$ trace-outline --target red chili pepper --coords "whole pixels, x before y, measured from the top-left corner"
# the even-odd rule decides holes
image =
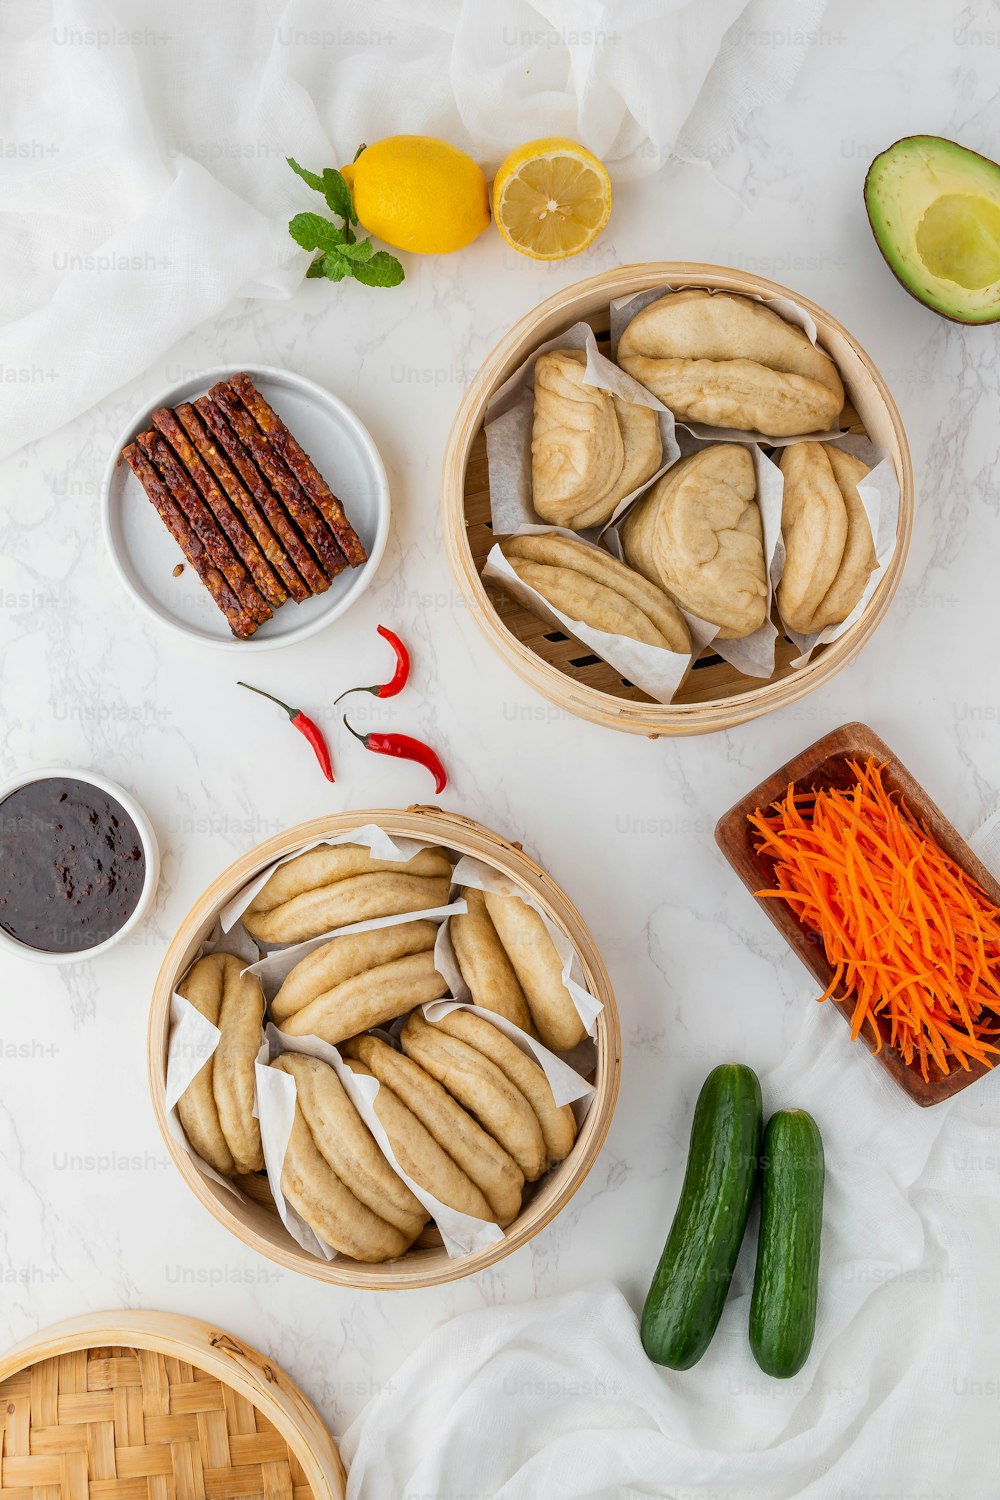
[[[371,733],[362,735],[355,731],[345,718],[344,723],[349,732],[368,749],[373,752],[414,761],[422,765],[431,772],[435,779],[435,793],[440,795],[447,783],[447,776],[441,761],[436,752],[423,742],[407,734],[391,733]]]
[[[397,695],[407,683],[410,670],[410,658],[406,646],[394,632],[383,626],[379,625],[376,632],[391,645],[396,657],[396,666],[392,677],[385,684],[351,688],[340,695],[334,702],[339,703],[343,698],[354,692],[364,691],[384,699]]]
[[[283,709],[287,714],[293,726],[301,733],[311,746],[322,771],[327,780],[331,782],[335,781],[329,750],[324,736],[318,725],[301,710],[290,707],[281,700],[270,694],[243,682],[239,681],[237,685],[268,699]]]

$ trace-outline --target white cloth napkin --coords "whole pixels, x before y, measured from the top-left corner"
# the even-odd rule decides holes
[[[817,1333],[804,1371],[789,1381],[770,1380],[754,1364],[746,1336],[757,1237],[754,1212],[719,1330],[702,1362],[685,1373],[652,1367],[640,1347],[634,1313],[618,1290],[605,1282],[542,1302],[483,1310],[446,1323],[421,1345],[347,1433],[341,1450],[350,1467],[349,1500],[539,1500],[632,1500],[649,1496],[704,1500],[996,1500],[1000,1453],[999,1403],[1000,1299],[982,1296],[983,1267],[993,1265],[1000,1233],[1000,1077],[983,1079],[948,1103],[921,1110],[850,1039],[845,1021],[827,1006],[809,1008],[810,981],[804,978],[798,1002],[806,1009],[798,1041],[776,1070],[762,1077],[766,1113],[796,1104],[814,1113],[825,1140],[827,1172]],[[658,1245],[641,1256],[623,1248],[630,1286],[646,1287],[658,1256]],[[676,1204],[673,1191],[661,1202],[664,1239]],[[623,1222],[621,1245],[634,1245]]]
[[[300,0],[264,5],[241,0],[170,0],[10,0],[4,6],[0,74],[0,379],[0,456],[60,425],[147,367],[181,336],[240,296],[289,297],[311,258],[287,237],[287,220],[306,200],[283,158],[290,154],[314,169],[351,159],[359,142],[399,132],[438,133],[469,149],[488,169],[514,146],[537,135],[568,134],[593,148],[620,178],[655,171],[671,153],[716,161],[749,110],[786,92],[826,0],[575,0]]]

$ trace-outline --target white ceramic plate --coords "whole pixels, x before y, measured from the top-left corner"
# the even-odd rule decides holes
[[[291,644],[315,633],[343,614],[372,582],[385,548],[389,524],[389,494],[385,469],[371,436],[355,414],[335,396],[302,376],[263,365],[237,364],[208,369],[161,392],[119,433],[102,484],[102,514],[105,536],[116,571],[129,594],[143,610],[177,632],[208,645],[245,653]],[[339,574],[328,590],[299,604],[289,599],[247,642],[234,638],[223,615],[189,563],[178,578],[172,572],[183,556],[128,465],[120,457],[122,448],[149,425],[152,411],[163,405],[171,408],[207,393],[212,386],[243,369],[309,455],[341,501],[369,556],[365,564]]]

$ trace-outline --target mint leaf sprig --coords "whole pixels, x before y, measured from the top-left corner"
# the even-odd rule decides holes
[[[308,186],[321,194],[332,214],[343,222],[340,226],[318,213],[303,212],[294,216],[288,226],[291,237],[301,248],[319,252],[307,270],[307,278],[324,277],[336,283],[350,276],[365,285],[390,287],[400,284],[404,278],[403,265],[385,250],[373,251],[371,239],[358,240],[356,231],[358,220],[349,186],[341,173],[334,168],[326,167],[320,175],[310,171],[289,157],[288,165]]]

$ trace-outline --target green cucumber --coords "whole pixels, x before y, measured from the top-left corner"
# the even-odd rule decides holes
[[[744,1234],[756,1182],[761,1143],[762,1109],[760,1083],[751,1068],[738,1064],[725,1064],[714,1069],[704,1083],[694,1113],[687,1166],[677,1210],[643,1309],[640,1332],[645,1353],[656,1363],[680,1370],[693,1366],[704,1354],[718,1325]]]
[[[824,1159],[821,1135],[813,1118],[802,1109],[775,1112],[768,1123],[764,1139],[761,1212],[756,1269],[750,1313],[750,1345],[757,1363],[766,1374],[788,1379],[800,1370],[808,1357],[815,1329],[824,1187]]]

